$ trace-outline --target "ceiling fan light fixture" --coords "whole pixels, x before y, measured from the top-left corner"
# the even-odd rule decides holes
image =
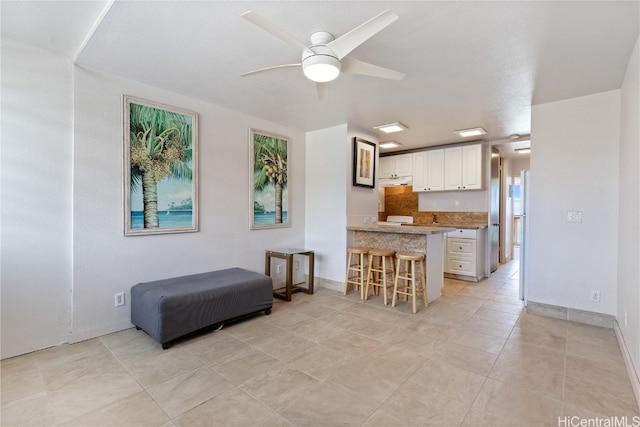
[[[379,147],[383,149],[395,148],[401,146],[402,144],[398,143],[400,142],[392,141],[387,141],[379,144]]]
[[[382,125],[374,126],[374,129],[386,133],[390,133],[408,130],[407,126],[399,122],[393,122],[395,123],[391,123]]]
[[[340,61],[335,57],[327,55],[312,55],[303,59],[302,66],[303,72],[307,78],[315,82],[322,83],[329,82],[337,78],[340,73]]]
[[[483,128],[481,127],[477,127],[475,128],[465,129],[453,131],[461,137],[469,137],[476,136],[487,135],[487,131]]]

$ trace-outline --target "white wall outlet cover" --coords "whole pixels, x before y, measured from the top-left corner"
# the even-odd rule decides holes
[[[121,306],[125,305],[125,294],[122,292],[118,293],[117,292],[114,296],[114,305],[117,306]]]
[[[568,211],[567,214],[566,221],[572,223],[581,223],[582,221],[582,212],[580,211]]]

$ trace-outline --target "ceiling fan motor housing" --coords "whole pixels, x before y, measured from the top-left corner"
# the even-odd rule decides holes
[[[341,67],[341,63],[336,55],[326,44],[332,41],[334,38],[329,32],[316,32],[311,35],[310,39],[312,44],[308,47],[310,51],[302,51],[302,65],[303,71],[306,77],[313,81],[321,83],[333,80],[339,75]]]

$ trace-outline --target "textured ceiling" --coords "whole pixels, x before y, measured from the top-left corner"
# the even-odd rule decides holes
[[[639,30],[639,1],[567,2],[537,1],[455,1],[331,2],[174,1],[152,2],[2,2],[2,34],[74,58],[78,65],[126,77],[297,129],[312,130],[346,123],[369,131],[375,125],[399,120],[410,127],[410,131],[379,139],[400,141],[403,149],[461,141],[452,131],[468,127],[482,126],[489,131],[486,141],[508,140],[509,134],[529,135],[531,105],[591,94],[619,88]],[[400,18],[352,52],[352,57],[408,74],[402,82],[346,74],[331,83],[326,99],[318,100],[315,85],[304,78],[300,69],[288,69],[241,78],[238,74],[260,68],[300,61],[300,52],[240,17],[244,11],[253,10],[307,44],[311,32],[325,30],[337,37],[388,8]]]

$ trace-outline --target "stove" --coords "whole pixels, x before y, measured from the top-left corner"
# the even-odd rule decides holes
[[[389,215],[385,221],[379,221],[377,225],[388,226],[400,226],[404,224],[413,224],[414,220],[412,216]]]

